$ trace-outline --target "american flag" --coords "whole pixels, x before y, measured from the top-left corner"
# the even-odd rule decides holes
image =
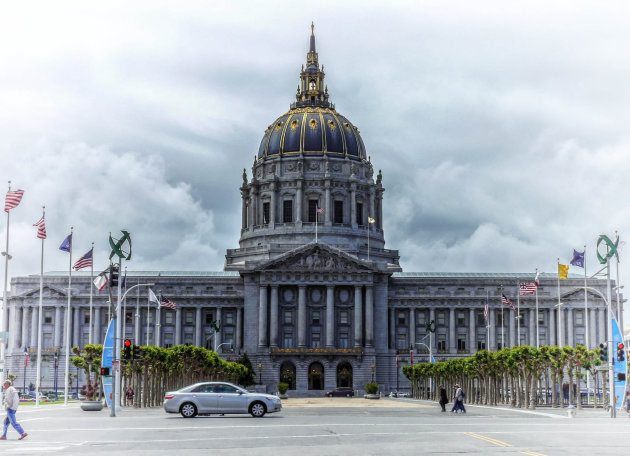
[[[537,284],[532,282],[533,283],[521,283],[520,286],[520,295],[533,294],[535,293],[537,286]]]
[[[9,213],[9,210],[18,206],[23,196],[24,190],[16,190],[14,191],[8,191],[6,195],[5,204],[5,212]]]
[[[160,307],[168,308],[169,309],[176,310],[177,306],[176,303],[175,303],[171,301],[167,298],[165,296],[161,296],[161,300]]]
[[[324,212],[323,208],[317,207],[316,210],[317,213],[322,213]]]
[[[487,301],[484,307],[484,317],[487,321],[488,320],[489,308],[488,302]]]
[[[73,267],[77,271],[84,268],[91,267],[93,266],[93,249],[91,249],[76,261]]]
[[[512,309],[510,310],[516,311],[516,310],[511,301],[503,294],[502,295],[502,303],[508,305]]]
[[[37,237],[40,239],[46,239],[47,235],[46,234],[45,220],[43,215],[40,220],[32,225],[38,227]]]

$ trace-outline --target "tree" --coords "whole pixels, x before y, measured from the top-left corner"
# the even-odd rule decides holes
[[[74,346],[72,350],[75,356],[70,359],[71,363],[77,368],[83,370],[87,379],[86,398],[87,401],[91,401],[97,388],[95,387],[100,383],[98,380],[100,376],[101,357],[103,350],[103,345],[88,344],[81,350],[78,346]],[[92,382],[92,374],[96,375],[96,381],[94,386]]]
[[[246,387],[255,384],[255,374],[253,366],[246,352],[235,362],[245,367],[247,371],[243,375],[238,377],[238,383],[244,387]]]

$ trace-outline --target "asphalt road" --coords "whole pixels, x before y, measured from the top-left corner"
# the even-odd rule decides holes
[[[55,453],[72,454],[187,455],[206,454],[221,455],[390,455],[448,454],[507,455],[608,455],[626,453],[629,447],[630,421],[626,416],[611,420],[603,410],[586,410],[569,420],[564,411],[544,409],[526,412],[499,408],[468,406],[468,414],[441,413],[437,404],[403,399],[381,399],[377,407],[360,399],[322,399],[320,404],[316,400],[288,402],[281,413],[258,419],[243,415],[200,417],[186,420],[177,415],[167,415],[160,409],[139,410],[126,409],[115,418],[110,418],[108,409],[101,412],[83,412],[75,405],[43,405],[38,409],[22,406],[18,412],[18,419],[29,435],[20,442],[16,432],[10,427],[7,441],[0,441],[1,454],[40,454]]]

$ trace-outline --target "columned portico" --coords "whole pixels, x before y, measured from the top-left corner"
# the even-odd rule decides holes
[[[359,286],[355,286],[354,293],[354,347],[361,347],[362,345],[363,333],[362,328],[363,324],[362,303],[362,288]]]
[[[328,285],[326,288],[326,348],[333,348],[335,344],[334,337],[335,326],[334,315],[334,286]]]

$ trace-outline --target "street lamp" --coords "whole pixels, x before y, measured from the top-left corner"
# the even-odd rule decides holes
[[[375,367],[377,367],[373,364],[371,365],[372,375],[372,384],[375,380]]]
[[[231,347],[231,342],[226,342],[219,344],[217,347],[216,351],[217,353],[219,352],[219,348],[224,345],[228,345],[230,349]]]
[[[262,371],[263,367],[262,363],[260,363],[258,364],[259,374],[259,384],[262,384]]]

